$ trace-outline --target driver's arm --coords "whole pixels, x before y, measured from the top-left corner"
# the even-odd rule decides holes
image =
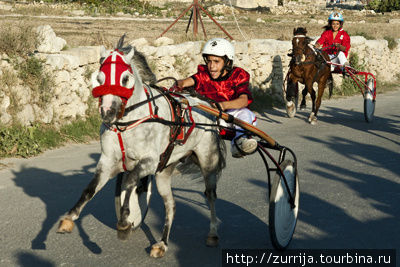
[[[193,78],[192,77],[188,77],[188,78],[182,80],[178,80],[177,82],[177,86],[180,88],[190,87],[195,85],[195,82]]]
[[[222,110],[234,109],[238,109],[247,107],[248,105],[248,98],[247,94],[242,94],[237,98],[233,100],[227,101],[219,102],[219,104]]]

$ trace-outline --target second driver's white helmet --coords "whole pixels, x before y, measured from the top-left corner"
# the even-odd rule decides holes
[[[209,55],[213,55],[222,57],[226,56],[229,60],[233,61],[234,59],[234,53],[235,55],[234,47],[228,40],[221,38],[214,38],[208,41],[207,41],[203,48],[202,53],[203,56]]]

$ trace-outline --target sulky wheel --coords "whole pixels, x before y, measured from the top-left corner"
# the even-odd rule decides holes
[[[372,122],[374,116],[375,106],[375,101],[374,96],[376,88],[375,89],[374,82],[374,81],[371,77],[367,82],[367,87],[365,88],[364,99],[364,115],[366,122]]]
[[[138,228],[144,220],[147,213],[152,190],[153,175],[150,175],[140,179],[138,185],[134,187],[133,191],[130,198],[130,202],[129,206],[130,214],[127,221],[132,221],[132,229],[134,230]],[[126,192],[126,188],[124,188],[123,184],[124,174],[120,173],[117,177],[116,183],[115,194],[115,203],[116,215],[119,222],[120,216],[120,210],[123,204]]]
[[[290,160],[284,160],[280,166],[285,177],[292,196],[294,199],[294,208],[290,202],[290,198],[286,188],[285,183],[279,172],[277,172],[274,178],[270,196],[269,219],[269,228],[272,242],[274,247],[278,250],[283,250],[288,246],[293,236],[295,230],[297,219],[299,203],[299,181],[297,172],[295,169],[295,164]]]

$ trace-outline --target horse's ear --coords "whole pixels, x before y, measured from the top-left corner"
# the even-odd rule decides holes
[[[294,28],[293,33],[294,36],[296,33],[296,28]]]
[[[125,57],[126,62],[130,62],[134,55],[135,51],[136,50],[132,47],[130,51],[129,52]]]
[[[304,28],[304,35],[308,34],[307,33],[307,29],[305,28]]]
[[[121,49],[123,46],[124,40],[126,35],[125,32],[119,40],[116,48],[117,49]]]
[[[100,58],[105,58],[106,54],[106,48],[103,46],[101,46],[100,49]]]

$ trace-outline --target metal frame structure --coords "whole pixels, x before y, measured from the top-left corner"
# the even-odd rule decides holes
[[[175,21],[170,25],[167,28],[159,37],[161,37],[174,25],[191,9],[193,9],[192,10],[188,23],[186,30],[186,34],[187,33],[190,26],[192,19],[193,21],[193,33],[196,38],[198,31],[198,22],[199,20],[205,37],[207,40],[207,36],[202,18],[200,12],[201,9],[219,28],[232,40],[234,39],[203,7],[198,2],[198,0],[193,0],[193,3],[181,13]]]

